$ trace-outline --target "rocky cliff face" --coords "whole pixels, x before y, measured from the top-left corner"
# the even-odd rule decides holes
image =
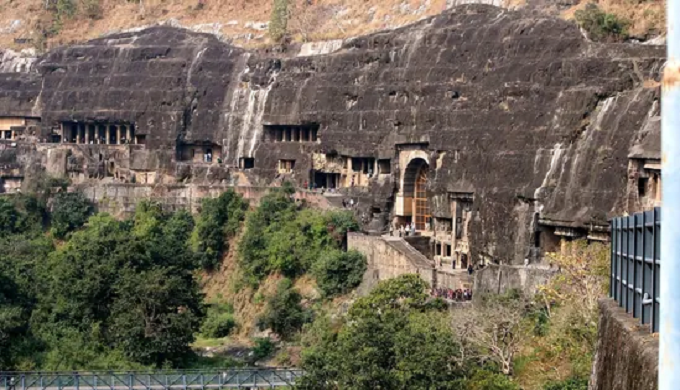
[[[529,248],[541,246],[537,237],[543,226],[587,230],[607,225],[607,218],[627,208],[629,149],[644,142],[650,122],[658,113],[658,81],[664,53],[661,47],[634,45],[599,45],[587,41],[573,24],[524,11],[512,12],[491,6],[468,4],[407,27],[348,40],[333,53],[298,58],[288,53],[248,52],[225,44],[210,36],[162,26],[53,50],[39,60],[35,73],[0,73],[0,116],[40,116],[40,139],[48,139],[66,123],[135,124],[135,134],[145,137],[144,151],[130,151],[134,169],[191,183],[201,169],[211,171],[202,177],[221,183],[234,183],[237,176],[249,184],[269,184],[281,179],[280,161],[295,161],[291,171],[283,175],[301,185],[312,182],[315,154],[387,161],[387,175],[377,175],[372,165],[367,182],[353,187],[343,175],[341,192],[358,197],[365,222],[380,227],[388,214],[395,215],[395,201],[409,175],[401,157],[416,150],[428,163],[427,196],[432,216],[444,220],[456,219],[449,200],[461,193],[473,198],[469,228],[470,254],[474,258],[521,263]],[[189,147],[210,145],[224,162],[218,169],[184,161]],[[290,127],[301,129],[298,142],[278,142],[276,128],[285,133]],[[318,129],[318,139],[311,143],[311,129]]]

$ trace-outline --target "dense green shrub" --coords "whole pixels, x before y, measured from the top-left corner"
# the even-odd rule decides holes
[[[625,39],[628,35],[627,29],[629,22],[619,18],[615,15],[602,11],[597,4],[590,3],[582,10],[576,11],[574,15],[575,19],[579,26],[585,30],[591,39],[598,41],[620,41]]]
[[[207,315],[201,328],[201,332],[205,337],[212,338],[219,338],[228,336],[236,326],[236,322],[233,315],[233,307],[229,305],[213,305],[207,310]]]
[[[563,381],[551,383],[545,387],[545,390],[588,390],[588,380],[585,378],[570,378]]]
[[[269,357],[273,353],[275,349],[275,345],[270,338],[255,338],[254,341],[253,356],[253,360],[256,361]]]
[[[306,373],[297,385],[302,389],[318,390],[339,388],[356,390],[381,389],[409,390],[414,389],[461,389],[458,380],[463,376],[456,361],[460,355],[447,312],[428,303],[427,285],[418,275],[403,275],[397,278],[381,282],[368,296],[360,298],[353,304],[338,330],[327,317],[320,317],[311,327],[303,339],[303,367]]]
[[[19,213],[14,204],[10,200],[9,198],[4,197],[0,197],[0,236],[9,235],[17,232],[18,229]]]
[[[294,288],[290,279],[284,279],[279,282],[274,295],[268,299],[266,309],[264,314],[259,320],[260,327],[263,329],[269,328],[283,339],[289,339],[298,332],[309,319],[309,313],[301,306],[301,296]]]
[[[221,256],[228,248],[227,238],[234,236],[245,216],[248,204],[240,195],[230,189],[216,198],[209,198],[203,200],[197,223],[191,239],[192,247],[204,269],[211,270],[217,268],[220,263]]]
[[[239,260],[248,283],[255,285],[270,272],[280,272],[289,277],[295,277],[309,271],[324,251],[342,248],[347,231],[355,230],[358,226],[351,213],[344,211],[323,212],[297,207],[291,196],[294,190],[290,185],[273,190],[261,199],[259,207],[247,217],[245,233],[239,245]]]
[[[520,386],[505,375],[495,372],[487,370],[478,370],[468,379],[461,381],[461,388],[468,390],[520,390]]]
[[[93,211],[93,205],[81,192],[70,192],[72,193],[61,192],[56,195],[53,200],[51,218],[51,229],[54,236],[58,238],[65,238],[67,234],[83,226]]]
[[[366,268],[366,260],[364,255],[357,251],[344,252],[337,250],[324,252],[313,265],[312,272],[316,279],[319,288],[324,296],[331,296],[343,294],[358,286],[361,282]]]

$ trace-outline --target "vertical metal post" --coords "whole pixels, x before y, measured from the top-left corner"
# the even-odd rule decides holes
[[[615,284],[616,264],[615,260],[616,252],[616,219],[614,218],[610,223],[610,238],[611,242],[610,251],[610,298],[616,299],[615,290]]]
[[[662,270],[660,277],[660,297],[661,301],[660,320],[659,390],[676,390],[680,379],[680,284],[676,281],[680,280],[680,1],[667,1],[667,48],[668,60],[664,72],[662,88],[662,170],[663,174],[662,191],[664,214],[661,241]]]

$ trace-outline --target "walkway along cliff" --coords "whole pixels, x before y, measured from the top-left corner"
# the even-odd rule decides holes
[[[560,243],[577,238],[607,241],[608,217],[651,207],[659,203],[659,74],[665,58],[662,46],[591,43],[573,24],[526,11],[509,11],[488,5],[466,5],[406,27],[347,40],[333,52],[311,57],[269,50],[250,52],[223,43],[212,36],[164,26],[116,35],[49,51],[23,73],[0,73],[0,189],[9,193],[38,179],[41,173],[66,176],[99,204],[100,209],[118,212],[129,210],[138,198],[154,197],[170,207],[195,207],[197,200],[233,185],[250,192],[289,180],[301,188],[325,189],[334,197],[351,198],[366,231],[386,233],[389,221],[402,225],[414,222],[419,233],[432,236],[432,257],[442,268],[461,269],[470,264],[540,265],[544,252],[559,250]],[[4,63],[1,69],[16,69]]]

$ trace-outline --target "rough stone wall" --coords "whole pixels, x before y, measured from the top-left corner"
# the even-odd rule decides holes
[[[42,102],[43,132],[49,132],[62,121],[92,121],[101,120],[111,123],[135,123],[137,135],[147,135],[147,144],[152,148],[174,148],[178,139],[197,140],[214,139],[225,115],[230,113],[228,105],[224,108],[224,101],[228,92],[235,66],[243,56],[243,50],[220,44],[212,35],[194,34],[166,27],[146,29],[142,34],[129,33],[95,40],[79,45],[68,46],[51,51],[39,61],[38,68],[43,77]]]
[[[626,184],[627,154],[658,96],[653,80],[658,80],[663,58],[662,48],[625,45],[600,45],[587,42],[572,23],[521,12],[510,12],[493,7],[477,5],[458,7],[447,13],[404,28],[357,38],[345,43],[340,50],[322,57],[282,59],[275,86],[270,92],[263,120],[268,123],[320,123],[321,148],[355,156],[397,158],[399,145],[419,144],[429,155],[430,175],[430,196],[434,216],[449,217],[448,201],[435,201],[453,192],[474,193],[474,216],[471,228],[471,250],[474,261],[483,257],[521,265],[531,241],[533,213],[541,213],[541,219],[562,225],[587,228],[591,223],[606,226],[608,217],[622,210]],[[278,157],[268,150],[256,156],[268,165]]]
[[[409,236],[404,238],[406,242],[425,256],[429,259],[433,258],[432,248],[430,244],[430,237],[424,236]]]
[[[363,281],[359,288],[359,293],[367,293],[380,281],[394,278],[403,274],[417,274],[433,288],[461,289],[466,288],[472,288],[472,278],[465,272],[451,272],[435,268],[434,263],[417,253],[417,249],[408,245],[409,241],[392,237],[371,236],[358,233],[349,233],[348,238],[348,249],[358,251],[364,254],[367,260],[367,270],[364,275]]]
[[[348,249],[352,250],[356,250],[364,254],[367,260],[367,267],[362,284],[358,288],[359,293],[368,293],[379,281],[391,279],[404,274],[419,274],[431,287],[433,283],[433,269],[421,269],[415,264],[403,253],[391,246],[379,236],[370,236],[357,233],[348,233]]]
[[[474,291],[474,277],[470,276],[466,271],[450,271],[437,268],[436,271],[436,288],[446,288],[454,290],[461,289],[468,289]]]
[[[318,56],[296,57],[265,51],[249,52],[224,44],[212,36],[169,27],[159,27],[115,35],[53,50],[39,59],[33,73],[0,73],[0,115],[41,117],[41,139],[55,132],[63,121],[135,125],[135,134],[146,136],[144,148],[130,153],[127,162],[117,162],[157,184],[267,186],[289,179],[300,185],[309,180],[315,153],[392,160],[392,176],[374,179],[367,187],[342,189],[344,195],[357,199],[356,214],[369,231],[382,231],[391,216],[405,165],[401,151],[420,151],[430,165],[428,195],[433,216],[451,219],[451,193],[470,193],[474,197],[469,239],[472,262],[484,259],[520,265],[534,241],[536,212],[545,223],[584,229],[607,225],[607,218],[626,209],[628,151],[643,140],[648,116],[658,109],[658,79],[664,55],[663,47],[624,44],[608,45],[589,43],[572,23],[524,11],[510,11],[488,5],[463,5],[412,25],[345,41],[338,50]],[[263,125],[299,125],[318,124],[318,142],[269,144],[265,137]],[[191,164],[177,160],[181,144],[217,145],[224,162],[222,167]],[[279,159],[296,160],[293,174],[278,175],[277,168]],[[240,158],[255,158],[254,169],[238,170]],[[15,152],[12,163],[31,170]]]
[[[163,185],[129,184],[112,183],[108,184],[94,184],[90,183],[77,186],[85,195],[97,205],[99,211],[122,216],[131,216],[134,212],[137,203],[143,200],[151,200],[160,202],[164,209],[171,210],[186,209],[196,212],[200,206],[203,198],[213,198],[230,189],[240,194],[249,201],[252,206],[256,206],[269,189],[269,187],[197,185]],[[295,196],[296,202],[303,202],[316,208],[327,209],[333,207],[327,203],[327,199],[319,194],[302,191],[296,191]]]
[[[474,290],[477,297],[489,294],[503,294],[512,289],[518,289],[527,294],[533,295],[539,286],[546,284],[549,278],[554,275],[557,271],[546,267],[531,265],[527,267],[522,266],[500,265],[490,264],[474,273]]]
[[[639,321],[626,313],[614,300],[608,298],[600,301],[599,306],[598,342],[594,359],[593,368],[589,389],[594,390],[657,390],[657,386],[659,343],[658,338],[649,333],[649,328],[639,326]]]

